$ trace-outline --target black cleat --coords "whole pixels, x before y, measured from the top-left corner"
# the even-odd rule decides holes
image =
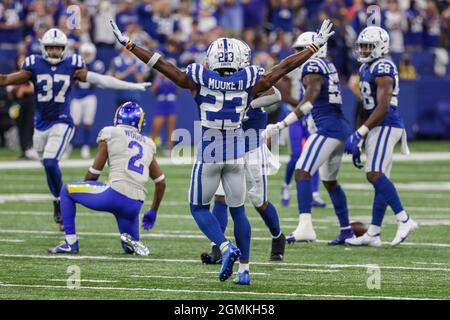
[[[201,259],[202,263],[207,264],[221,264],[222,262],[222,255],[219,246],[215,245],[212,247],[211,253],[209,253],[205,252],[201,254]]]
[[[270,259],[272,261],[282,261],[284,258],[284,254],[286,242],[286,237],[281,232],[281,234],[278,238],[274,239],[272,239],[272,247]]]
[[[60,231],[64,231],[64,226],[62,218],[60,204],[60,200],[54,200],[53,202],[54,210],[54,214],[53,216],[55,223],[60,225],[59,227]]]

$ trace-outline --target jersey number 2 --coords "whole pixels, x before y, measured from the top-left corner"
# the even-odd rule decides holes
[[[128,144],[128,148],[133,149],[134,149],[135,146],[138,150],[138,154],[135,155],[131,157],[128,163],[128,169],[137,173],[141,175],[143,174],[144,169],[144,165],[142,164],[136,165],[136,162],[140,160],[143,156],[143,147],[136,141],[132,141]]]

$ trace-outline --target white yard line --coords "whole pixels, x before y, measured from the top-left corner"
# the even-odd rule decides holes
[[[17,239],[0,239],[0,242],[16,243],[20,243],[25,242],[25,240]]]
[[[270,276],[270,274],[269,273],[255,272],[251,272],[251,275],[254,276]],[[206,271],[204,272],[201,273],[208,274],[217,274],[217,271]]]
[[[82,278],[80,279],[81,283],[85,282],[94,283],[116,283],[119,281],[115,280],[95,279],[86,279]],[[46,281],[53,282],[66,282],[69,280],[67,279],[46,279]]]
[[[333,273],[340,272],[339,270],[335,270],[331,269],[332,270],[316,269],[299,269],[281,268],[276,268],[275,270],[279,271],[296,272],[309,272],[326,273]]]
[[[121,257],[99,256],[67,255],[41,255],[19,254],[0,254],[0,257],[9,258],[19,258],[42,259],[46,259],[50,260],[54,259],[81,260],[93,260],[116,261],[152,262],[173,263],[189,263],[200,264],[200,261],[196,259],[165,259],[153,258],[131,257]],[[279,266],[294,267],[309,267],[316,268],[339,269],[356,269],[360,268],[365,269],[369,267],[373,267],[374,264],[327,264],[311,263],[265,262],[251,261],[252,265],[272,266],[281,267]],[[421,271],[444,272],[450,272],[450,268],[436,267],[429,268],[421,267],[382,265],[376,264],[380,269],[401,270]]]
[[[136,278],[153,278],[170,279],[195,279],[195,277],[183,276],[174,276],[156,275],[132,275],[129,277]]]
[[[187,234],[181,234],[159,233],[148,233],[140,235],[143,238],[162,238],[185,239],[199,239],[206,240],[205,236],[199,233]],[[36,230],[28,230],[6,229],[0,229],[0,233],[21,234],[27,234],[50,235],[62,235],[62,233],[58,231]],[[444,243],[428,243],[408,242],[404,242],[401,246],[418,246],[441,247],[450,248],[450,244]],[[78,232],[77,235],[82,236],[90,236],[113,237],[117,237],[120,235],[118,233],[110,232]],[[252,237],[252,241],[266,241],[270,240],[270,237]],[[327,243],[329,240],[316,240],[316,242],[321,243]],[[383,244],[387,245],[391,242],[383,242]]]
[[[328,298],[357,299],[377,299],[400,300],[435,300],[435,298],[419,298],[413,297],[391,296],[360,295],[318,294],[304,293],[260,292],[231,291],[209,290],[199,290],[177,289],[149,288],[106,287],[98,287],[80,286],[77,290],[108,291],[117,291],[128,292],[132,291],[153,292],[189,293],[212,294],[224,294],[236,296],[260,296],[265,297],[269,296],[292,297]],[[31,285],[7,283],[0,283],[0,287],[32,288],[49,289],[60,289],[71,290],[64,286],[42,285]]]

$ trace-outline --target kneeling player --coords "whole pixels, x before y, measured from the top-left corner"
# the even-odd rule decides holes
[[[156,213],[164,194],[165,186],[165,178],[154,156],[156,149],[155,145],[151,139],[140,134],[144,119],[144,113],[141,107],[133,102],[126,102],[117,109],[114,121],[114,125],[103,128],[98,137],[98,152],[93,165],[86,174],[85,181],[69,183],[62,188],[61,195],[61,208],[66,238],[60,245],[49,249],[49,253],[78,253],[79,250],[75,227],[76,203],[80,203],[90,209],[111,212],[115,216],[121,236],[122,247],[126,253],[133,253],[141,255],[148,255],[148,249],[139,240],[139,214],[146,194],[145,184],[151,176],[155,183],[155,191],[151,209],[143,217],[143,228],[147,230],[153,227],[156,217]],[[108,183],[104,184],[97,181],[107,161],[110,168]]]

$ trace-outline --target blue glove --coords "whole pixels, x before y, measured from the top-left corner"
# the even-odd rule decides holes
[[[148,230],[152,229],[156,220],[157,216],[157,212],[151,209],[149,211],[145,213],[142,219],[142,226],[144,230]]]
[[[355,154],[356,150],[360,150],[360,145],[362,138],[362,137],[356,130],[352,135],[348,137],[345,143],[344,150],[345,153],[350,154]]]
[[[361,155],[361,151],[359,147],[353,152],[352,157],[352,159],[353,163],[356,168],[360,169],[364,167],[361,163],[361,158],[360,160]]]

